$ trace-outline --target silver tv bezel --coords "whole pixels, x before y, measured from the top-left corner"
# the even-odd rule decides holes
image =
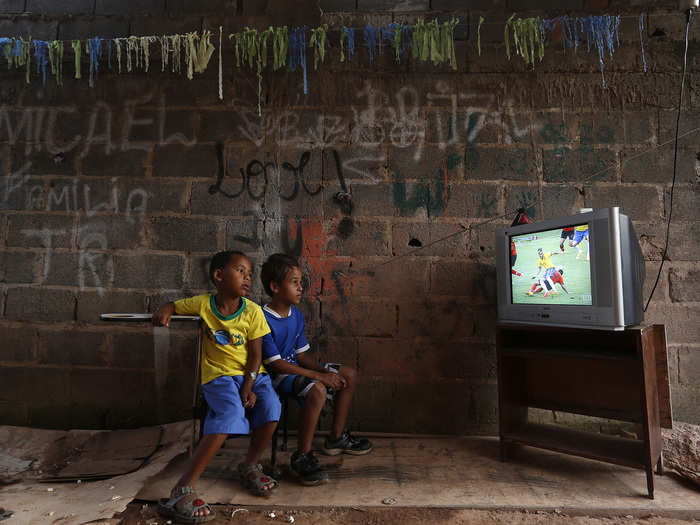
[[[497,268],[498,290],[498,320],[502,323],[508,323],[586,328],[606,330],[624,330],[624,322],[621,243],[620,234],[620,214],[618,206],[505,228],[498,233],[499,243]],[[561,228],[584,223],[589,224],[592,305],[581,305],[513,304],[510,271],[510,238],[514,236]],[[602,228],[607,228],[609,243],[602,246]],[[611,306],[603,306],[606,302]]]

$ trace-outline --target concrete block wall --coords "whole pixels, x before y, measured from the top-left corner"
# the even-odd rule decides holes
[[[102,312],[152,312],[168,300],[211,290],[205,274],[210,254],[221,249],[245,250],[258,267],[267,255],[281,250],[302,258],[308,286],[303,306],[311,340],[320,357],[357,366],[362,378],[349,423],[355,430],[433,433],[494,433],[496,428],[494,229],[510,222],[509,211],[523,205],[536,220],[571,213],[579,208],[618,205],[632,216],[647,260],[648,294],[660,261],[670,203],[669,197],[683,21],[673,2],[586,0],[560,2],[484,1],[411,0],[403,2],[215,0],[198,2],[97,0],[66,2],[0,1],[0,34],[62,39],[171,33],[223,26],[225,31],[279,24],[340,27],[457,16],[458,71],[405,58],[399,65],[387,51],[370,64],[362,44],[352,62],[340,63],[335,31],[325,64],[309,74],[309,94],[303,95],[300,72],[264,73],[262,117],[258,117],[256,73],[234,67],[231,46],[224,51],[224,102],[217,100],[217,60],[193,80],[160,71],[158,48],[151,52],[151,71],[116,74],[103,68],[94,88],[71,78],[72,54],[66,54],[64,86],[24,82],[23,71],[1,71],[0,95],[0,422],[47,427],[129,427],[189,416],[192,393],[193,328],[173,327],[165,392],[156,392],[152,333],[148,326],[100,323]],[[674,416],[697,424],[700,419],[700,348],[698,288],[700,269],[697,132],[681,139],[669,258],[645,321],[667,324]],[[602,87],[598,59],[594,54],[565,52],[552,41],[534,71],[504,56],[503,23],[514,10],[521,16],[622,13],[621,48],[606,64],[607,90]],[[694,130],[700,121],[697,26],[692,31],[682,131]],[[648,16],[644,37],[648,72],[643,73],[636,17],[643,10]],[[339,190],[352,193],[352,208],[334,199]],[[266,300],[256,274],[252,300]],[[165,413],[157,413],[156,398],[165,395],[169,401]],[[480,56],[475,42],[479,16],[483,16]]]

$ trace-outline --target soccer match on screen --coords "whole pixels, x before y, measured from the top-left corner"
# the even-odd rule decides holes
[[[588,223],[559,229],[531,233],[511,237],[510,249],[512,304],[592,305],[591,287],[589,232]]]

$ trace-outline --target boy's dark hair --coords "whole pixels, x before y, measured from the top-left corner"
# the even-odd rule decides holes
[[[261,275],[262,284],[267,294],[273,297],[273,293],[270,287],[270,283],[274,281],[279,284],[283,282],[287,274],[291,269],[300,267],[296,258],[282,253],[278,253],[270,256],[262,266]]]
[[[247,257],[244,252],[238,251],[222,251],[215,254],[212,258],[210,263],[209,272],[209,277],[213,284],[217,284],[214,280],[214,274],[216,270],[225,268],[224,267],[228,264],[232,257],[238,255],[242,256]]]

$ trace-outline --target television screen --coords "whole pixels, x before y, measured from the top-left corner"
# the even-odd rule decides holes
[[[585,223],[556,229],[511,236],[510,241],[511,281],[512,304],[592,305],[589,233],[589,225]]]

